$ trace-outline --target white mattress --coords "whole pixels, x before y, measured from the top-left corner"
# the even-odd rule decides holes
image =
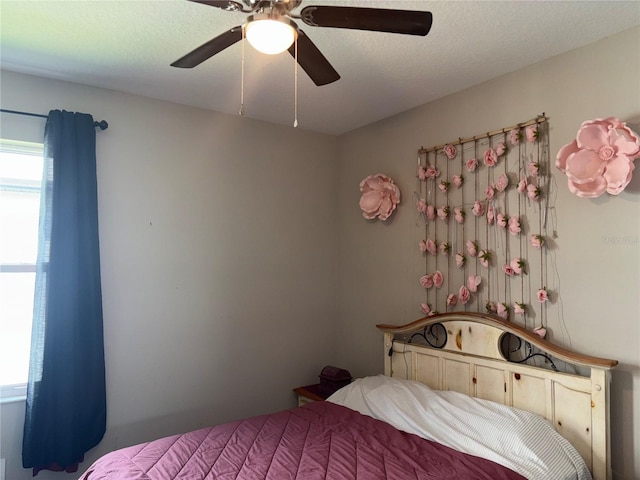
[[[570,443],[554,430],[547,420],[537,415],[489,401],[473,398],[453,391],[437,391],[417,382],[393,378],[381,375],[356,380],[329,397],[328,401],[350,408],[364,414],[386,422],[403,431],[409,432],[469,454],[485,458],[507,467],[532,480],[591,480],[591,475],[581,456]]]

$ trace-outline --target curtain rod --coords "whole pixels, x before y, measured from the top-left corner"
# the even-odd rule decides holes
[[[46,115],[34,113],[20,111],[4,109],[0,109],[0,112],[3,113],[13,114],[27,116],[42,118],[48,118],[48,116]],[[98,121],[94,122],[94,127],[98,127],[101,130],[106,130],[108,127],[108,123],[104,120],[98,122]]]
[[[508,133],[510,130],[522,128],[530,125],[543,123],[548,120],[544,112],[536,118],[520,124],[489,132],[485,134],[464,139],[460,138],[455,141],[449,143],[452,145],[460,145],[485,138],[487,138],[502,133]],[[417,153],[422,154],[443,149],[445,145],[443,144],[427,149],[421,147]]]

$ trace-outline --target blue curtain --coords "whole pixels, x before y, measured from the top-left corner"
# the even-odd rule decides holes
[[[42,186],[35,300],[22,455],[23,467],[33,469],[34,476],[41,469],[76,471],[86,452],[101,441],[106,428],[106,397],[103,334],[103,321],[99,253],[95,141],[96,134],[92,115],[53,110],[48,115],[45,130],[44,169]]]

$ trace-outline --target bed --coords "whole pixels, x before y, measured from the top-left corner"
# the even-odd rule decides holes
[[[618,362],[569,352],[495,316],[469,313],[447,313],[425,318],[404,326],[377,325],[384,334],[385,375],[360,378],[322,402],[315,402],[290,410],[244,419],[169,437],[114,451],[97,460],[82,476],[81,480],[126,479],[130,480],[283,479],[478,479],[495,480],[548,479],[607,480],[611,475],[609,450],[608,405],[610,371]]]

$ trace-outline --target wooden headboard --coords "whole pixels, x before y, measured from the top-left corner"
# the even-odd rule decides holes
[[[385,375],[417,381],[439,390],[453,390],[470,396],[489,400],[539,414],[551,422],[557,431],[573,444],[591,470],[594,480],[607,480],[611,478],[609,420],[610,369],[617,365],[617,361],[578,354],[556,346],[523,328],[493,315],[461,312],[440,314],[424,318],[403,326],[377,325],[384,333]],[[560,372],[556,365],[561,363],[564,369],[572,372]],[[579,375],[578,370],[587,372]]]

